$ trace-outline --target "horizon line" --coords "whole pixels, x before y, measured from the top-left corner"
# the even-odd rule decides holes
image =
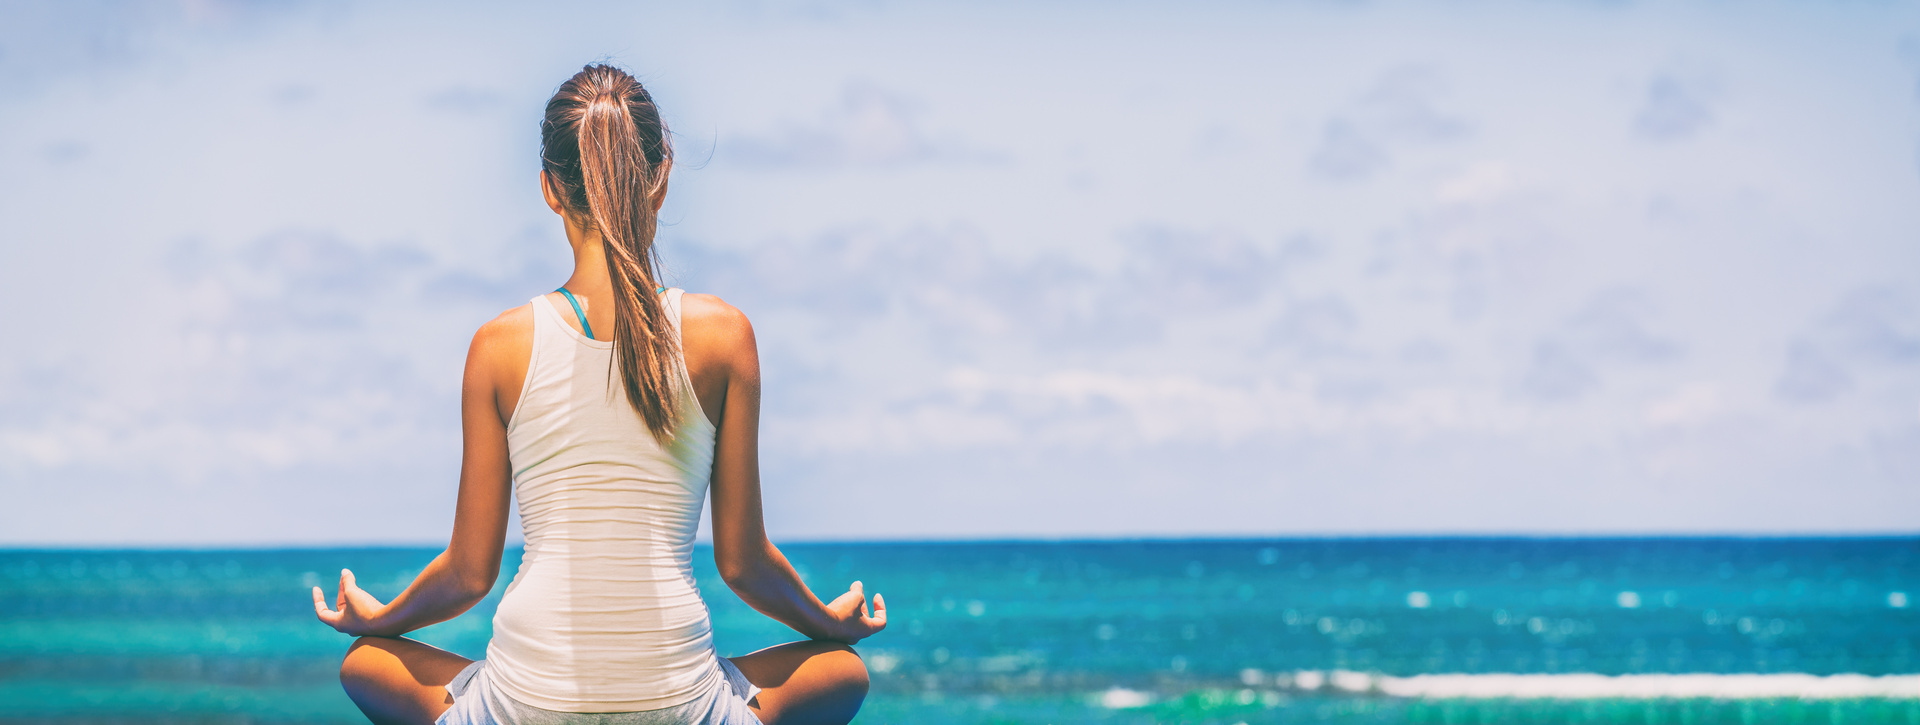
[[[1298,533],[1282,535],[1228,534],[1194,535],[1140,535],[1097,537],[1073,536],[1051,537],[1038,536],[891,538],[792,538],[774,543],[800,546],[823,545],[943,545],[1187,543],[1275,543],[1345,541],[1701,541],[1714,540],[1779,541],[1920,539],[1920,530],[1902,531],[1835,532],[1763,532],[1549,533],[1532,532],[1450,533]],[[0,542],[0,552],[59,551],[263,551],[367,549],[429,549],[446,545],[436,541],[365,540],[328,542]],[[524,540],[508,540],[506,548],[524,547]],[[694,546],[711,546],[711,539],[695,539]]]

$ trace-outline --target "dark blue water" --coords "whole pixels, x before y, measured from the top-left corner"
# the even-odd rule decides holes
[[[815,589],[830,596],[856,577],[888,597],[892,627],[860,647],[874,673],[874,696],[862,722],[1167,720],[1217,721],[1418,720],[1425,709],[1371,699],[1249,693],[1271,672],[1350,670],[1396,675],[1427,673],[1920,673],[1920,538],[1865,539],[1372,539],[1187,542],[810,544],[783,547]],[[396,592],[438,552],[424,548],[265,551],[5,551],[0,560],[0,720],[344,721],[357,715],[335,684],[335,667],[349,640],[314,621],[307,587],[333,584],[341,567],[354,568],[362,585],[384,599]],[[739,654],[795,637],[724,590],[704,549],[695,558],[723,654]],[[476,658],[485,650],[495,595],[460,619],[420,631],[421,639]],[[1150,694],[1159,710],[1108,710],[1097,697],[1116,686]],[[1920,710],[1894,705],[1876,718],[1902,721]],[[1696,723],[1741,716],[1703,707]],[[513,572],[519,551],[510,551],[503,572]]]

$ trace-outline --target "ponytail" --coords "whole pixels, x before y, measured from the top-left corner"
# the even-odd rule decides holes
[[[680,344],[657,291],[658,273],[653,244],[657,227],[656,197],[663,192],[672,160],[665,127],[647,91],[628,73],[606,65],[589,65],[562,85],[548,103],[542,125],[542,164],[567,208],[576,218],[587,221],[601,235],[615,302],[614,353],[627,397],[657,441],[671,438],[683,404],[675,390]]]

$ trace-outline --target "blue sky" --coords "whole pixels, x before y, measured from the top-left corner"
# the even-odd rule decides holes
[[[833,2],[510,6],[91,2],[13,5],[0,30],[0,303],[0,544],[237,544],[437,541],[447,534],[458,458],[457,386],[466,343],[477,324],[562,282],[569,263],[560,229],[535,190],[537,114],[551,89],[586,62],[608,58],[640,74],[663,106],[680,154],[660,241],[670,280],[729,299],[756,320],[767,378],[763,440],[770,530],[787,539],[1471,533],[1809,533],[1912,531],[1920,527],[1920,9],[1913,3],[1345,2],[1158,4]]]

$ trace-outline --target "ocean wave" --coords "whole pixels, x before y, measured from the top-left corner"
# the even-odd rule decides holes
[[[1857,674],[1818,675],[1786,673],[1770,674],[1656,674],[1611,676],[1596,674],[1434,674],[1405,677],[1379,676],[1347,671],[1327,673],[1299,672],[1292,677],[1300,689],[1317,689],[1323,683],[1335,689],[1354,693],[1371,692],[1402,698],[1525,699],[1667,699],[1690,698],[1735,699],[1787,698],[1810,699],[1920,699],[1920,675],[1873,676]]]

